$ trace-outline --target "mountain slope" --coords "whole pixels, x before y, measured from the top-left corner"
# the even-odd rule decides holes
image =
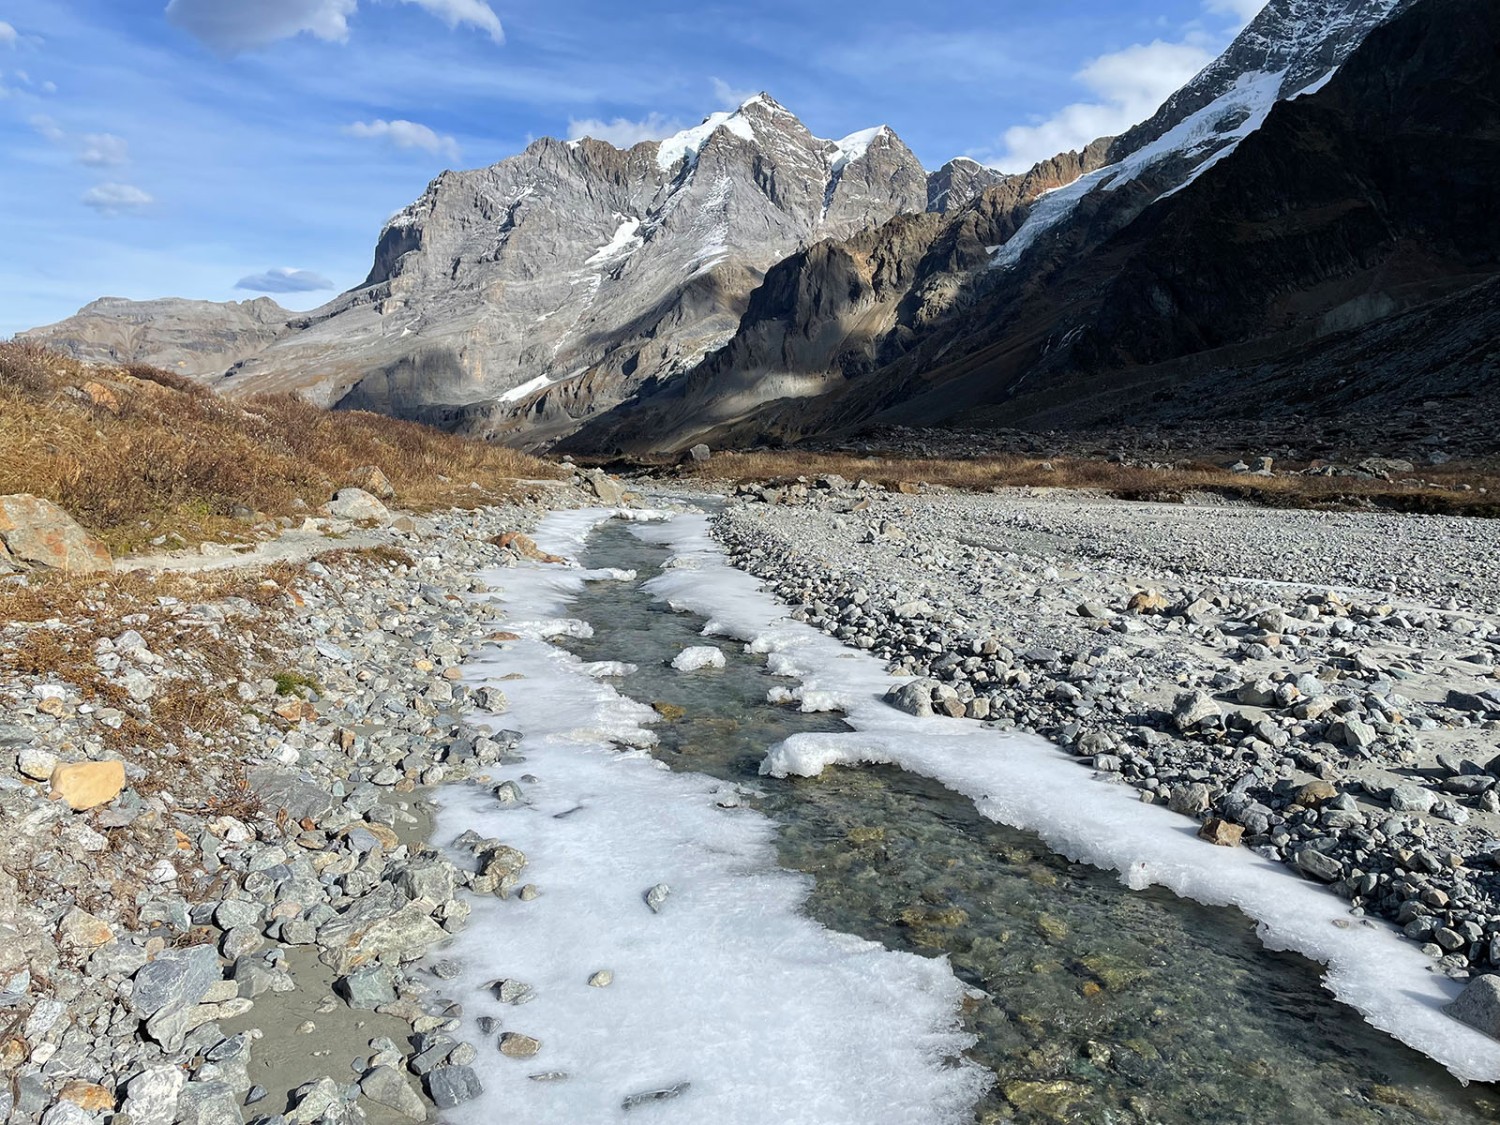
[[[1477,282],[1492,268],[1492,225],[1470,237],[1493,193],[1494,11],[1469,0],[1420,0],[1406,5],[1378,32],[1391,0],[1273,0],[1232,46],[1145,125],[1108,145],[1103,157],[1070,184],[1016,210],[996,206],[995,188],[908,254],[905,281],[882,297],[888,320],[858,338],[832,329],[869,300],[863,293],[815,311],[809,296],[839,292],[835,252],[784,264],[803,275],[755,298],[735,341],[691,374],[586,427],[569,445],[595,449],[676,448],[706,435],[738,442],[832,432],[871,420],[933,425],[983,408],[991,424],[1020,424],[1031,416],[1103,423],[1159,391],[1142,372],[1175,363],[1169,379],[1183,380],[1230,362],[1254,361]],[[753,385],[792,385],[824,392],[818,400],[762,406]],[[1109,411],[1066,409],[1096,399]],[[830,343],[786,349],[787,338]],[[1110,393],[1135,380],[1142,394]]]
[[[259,351],[287,332],[295,315],[266,297],[246,301],[222,303],[176,299],[135,301],[119,298],[102,298],[84,307],[74,316],[50,326],[18,334],[18,340],[46,345],[90,363],[150,363],[193,378],[208,379],[221,375],[228,367]]]

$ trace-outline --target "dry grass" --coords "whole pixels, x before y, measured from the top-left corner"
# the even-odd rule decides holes
[[[1358,478],[1281,474],[1265,477],[1234,473],[1206,462],[1165,469],[1128,466],[1100,460],[1057,458],[1049,460],[1012,455],[959,459],[873,457],[793,451],[716,454],[709,463],[683,465],[683,475],[740,483],[781,481],[830,473],[892,487],[919,482],[975,492],[1004,487],[1045,487],[1096,491],[1123,499],[1180,501],[1189,493],[1211,493],[1272,507],[1339,508],[1379,508],[1419,513],[1500,517],[1500,478],[1491,471],[1455,464],[1422,469],[1407,480],[1367,480]]]
[[[392,481],[400,506],[417,510],[480,505],[515,496],[517,478],[556,478],[559,470],[531,456],[369,413],[325,411],[290,395],[227,401],[174,373],[147,367],[93,368],[34,345],[0,342],[0,494],[31,493],[56,502],[118,553],[139,549],[154,539],[174,532],[189,543],[242,536],[248,524],[235,516],[237,508],[268,517],[299,517],[322,504],[362,466],[375,465]]]

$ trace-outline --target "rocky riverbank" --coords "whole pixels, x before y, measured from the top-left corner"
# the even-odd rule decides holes
[[[1500,655],[1500,526],[1485,521],[1121,502],[1041,490],[990,495],[889,493],[877,487],[828,478],[776,490],[748,487],[716,526],[736,565],[762,577],[798,618],[883,659],[910,681],[892,694],[891,705],[946,722],[963,718],[1039,733],[1078,755],[1081,765],[1200,822],[1207,842],[1251,847],[1349,899],[1351,912],[1389,917],[1432,956],[1435,969],[1460,979],[1500,966],[1500,816],[1500,683],[1495,668]],[[1493,1003],[1478,1021],[1500,1032]]]
[[[359,531],[358,548],[339,549],[348,520],[311,518],[303,535],[325,538],[326,553],[247,571],[141,572],[47,584],[21,574],[3,580],[8,616],[0,626],[0,1120],[54,1124],[205,1125],[422,1120],[478,1094],[477,1047],[457,1038],[462,1009],[443,992],[457,967],[423,959],[465,924],[471,894],[525,895],[525,857],[495,840],[472,840],[473,863],[451,862],[426,842],[425,788],[470,779],[513,757],[519,736],[471,722],[508,709],[503,691],[465,686],[465,659],[507,639],[475,573],[537,555],[525,534],[542,509],[534,504],[415,517],[372,513],[383,527]],[[550,506],[578,505],[583,494],[558,490]]]

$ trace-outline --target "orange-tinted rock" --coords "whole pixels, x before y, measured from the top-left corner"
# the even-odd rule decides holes
[[[1232,847],[1239,845],[1245,831],[1242,826],[1216,818],[1212,818],[1204,822],[1198,833],[1199,838],[1219,846]]]
[[[115,799],[124,788],[126,778],[123,764],[117,761],[59,764],[53,772],[50,783],[53,796],[64,801],[75,811],[91,809]]]
[[[47,500],[26,493],[0,497],[0,540],[10,557],[24,565],[41,568],[83,573],[112,569],[113,561],[107,548],[59,507]]]
[[[118,397],[112,389],[100,383],[91,381],[83,384],[81,390],[91,404],[112,414],[119,415],[121,407]]]
[[[490,541],[503,549],[511,549],[526,558],[545,563],[560,564],[567,561],[562,557],[541,551],[530,537],[518,532],[506,532]]]
[[[116,1100],[114,1092],[104,1086],[80,1080],[73,1080],[66,1083],[59,1093],[59,1100],[73,1104],[90,1113],[103,1113],[112,1111],[115,1107]]]

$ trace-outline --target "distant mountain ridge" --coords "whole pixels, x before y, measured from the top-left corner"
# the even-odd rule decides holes
[[[1249,408],[1225,373],[1264,381],[1265,411],[1283,409],[1300,370],[1316,371],[1330,410],[1350,408],[1349,378],[1368,378],[1388,405],[1399,400],[1404,345],[1442,374],[1405,381],[1436,395],[1492,370],[1474,331],[1445,327],[1439,308],[1484,316],[1497,256],[1490,214],[1499,167],[1494,89],[1500,89],[1500,8],[1480,0],[1271,0],[1222,54],[1139,126],[1009,176],[960,157],[931,174],[885,126],[822,140],[766,94],[671,137],[621,150],[598,140],[542,141],[488,169],[445,173],[384,227],[365,283],[310,314],[220,335],[217,354],[234,357],[216,386],[229,393],[292,389],[329,405],[380,410],[519,445],[604,453],[677,451],[700,440],[732,445],[843,434],[867,425],[1093,426],[1165,416],[1185,394],[1200,412]],[[97,312],[32,334],[78,348],[104,332]],[[1372,332],[1368,347],[1348,337],[1400,318],[1406,332]],[[1373,370],[1332,378],[1356,354]],[[161,339],[138,332],[145,353]],[[180,347],[181,317],[167,336]]]
[[[445,172],[413,203],[390,220],[378,239],[370,274],[362,285],[299,319],[291,330],[243,349],[225,364],[220,388],[231,393],[292,389],[332,406],[357,406],[444,422],[472,404],[544,434],[570,430],[574,418],[612,406],[649,378],[666,378],[689,368],[732,336],[751,292],[769,266],[801,247],[826,238],[847,238],[899,214],[958,208],[1004,176],[969,161],[956,161],[930,176],[893,130],[881,125],[835,141],[816,137],[791,112],[764,93],[674,136],[621,150],[599,140],[539,140],[516,156],[475,172]],[[79,317],[28,335],[72,347],[108,333],[95,317]],[[148,345],[131,358],[158,359]]]

